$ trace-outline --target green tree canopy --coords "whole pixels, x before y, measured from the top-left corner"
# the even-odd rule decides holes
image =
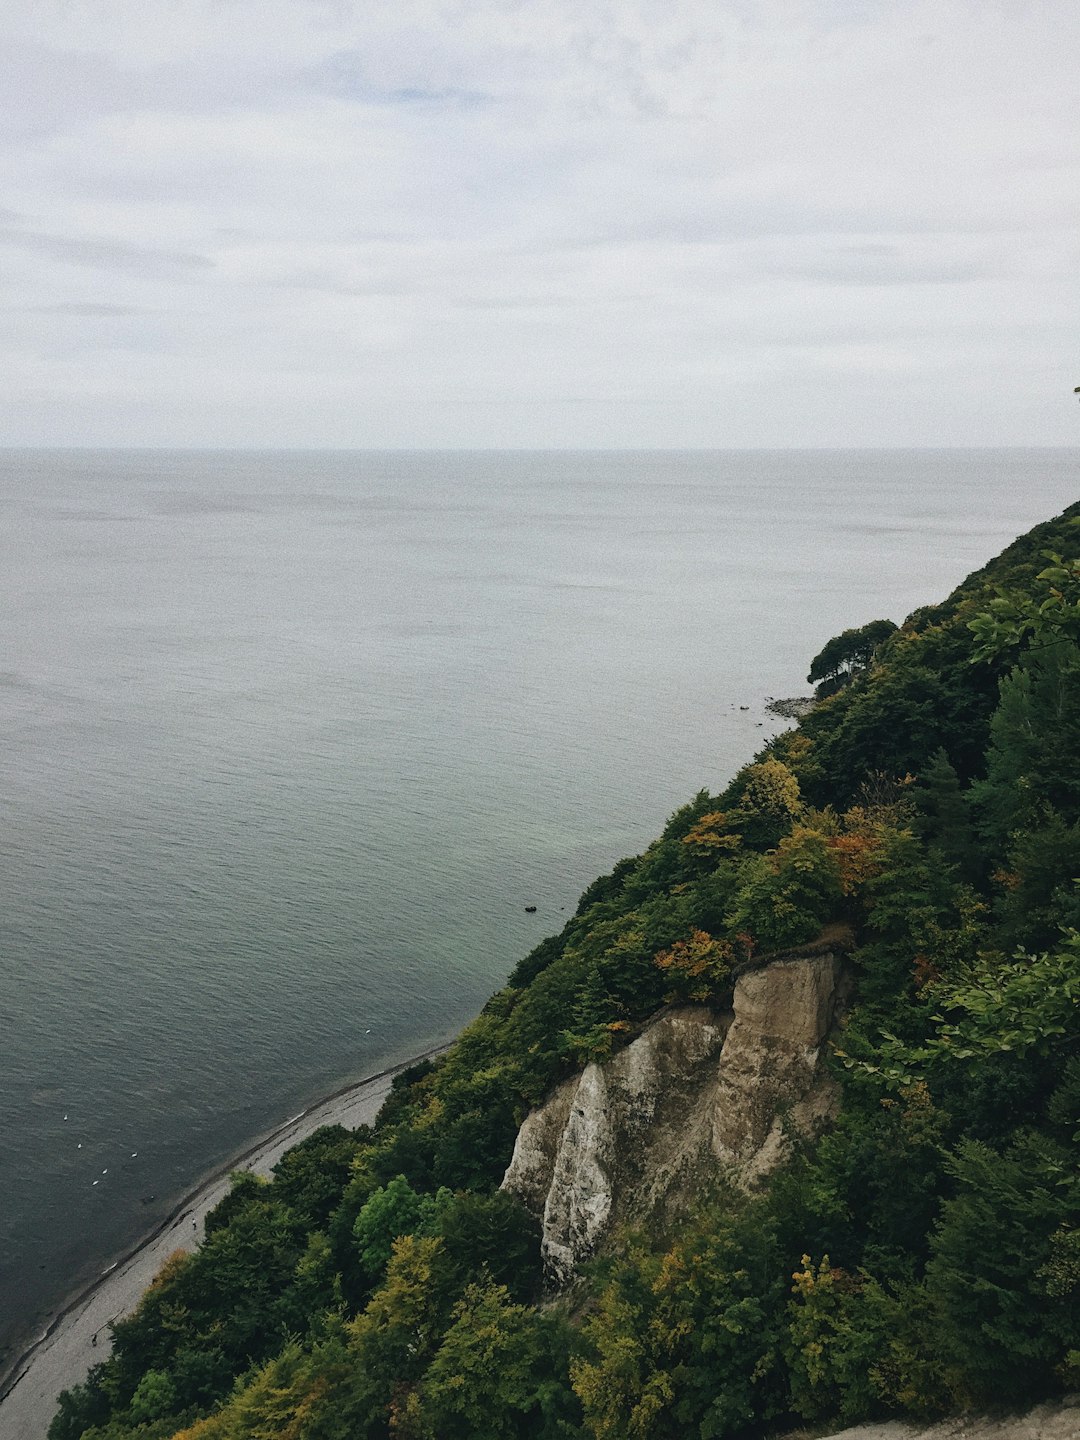
[[[820,698],[834,693],[869,666],[875,651],[898,627],[889,619],[879,619],[856,628],[847,629],[829,641],[813,660],[807,677],[808,683],[817,683],[817,692]]]

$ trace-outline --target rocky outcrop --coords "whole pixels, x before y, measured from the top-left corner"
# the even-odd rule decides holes
[[[836,956],[826,954],[780,961],[743,974],[735,984],[731,1011],[723,1014],[699,1006],[667,1010],[622,1052],[563,1083],[522,1125],[503,1184],[543,1220],[543,1254],[551,1281],[563,1285],[616,1223],[641,1222],[687,1200],[703,1186],[723,1176],[750,1187],[778,1164],[793,1134],[815,1133],[835,1107],[835,1088],[820,1066],[820,1049],[834,1019],[841,969]]]

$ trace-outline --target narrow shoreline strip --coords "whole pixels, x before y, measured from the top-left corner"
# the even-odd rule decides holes
[[[334,1113],[348,1111],[351,1102],[380,1100],[370,1119],[378,1111],[394,1077],[414,1066],[447,1052],[449,1042],[429,1048],[412,1057],[345,1085],[309,1105],[207,1173],[171,1208],[168,1214],[121,1255],[111,1261],[102,1272],[63,1303],[40,1334],[17,1356],[0,1379],[0,1434],[19,1440],[36,1432],[29,1430],[12,1432],[5,1426],[10,1417],[17,1425],[20,1419],[10,1414],[11,1399],[67,1323],[73,1322],[107,1286],[118,1281],[140,1256],[154,1248],[184,1217],[193,1216],[192,1235],[182,1236],[186,1243],[198,1238],[199,1222],[211,1206],[207,1203],[216,1190],[227,1187],[228,1177],[238,1169],[272,1168],[264,1163],[305,1138],[294,1132],[312,1133],[323,1125],[338,1123]],[[81,1382],[90,1366],[76,1374],[74,1365],[56,1391]],[[97,1349],[92,1351],[89,1364],[106,1357],[109,1347],[107,1343]],[[358,1119],[355,1124],[370,1123],[365,1119]]]

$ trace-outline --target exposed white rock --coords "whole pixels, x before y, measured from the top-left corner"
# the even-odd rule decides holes
[[[701,1006],[667,1010],[626,1048],[604,1064],[589,1064],[581,1075],[565,1082],[523,1122],[503,1184],[543,1219],[543,1255],[552,1282],[566,1284],[578,1264],[594,1252],[613,1223],[645,1220],[721,1174],[743,1185],[753,1184],[779,1163],[793,1133],[815,1133],[835,1107],[834,1088],[819,1066],[820,1048],[833,1021],[840,970],[836,957],[830,955],[779,962],[741,976],[735,985],[732,1012],[724,1016]]]
[[[609,1220],[613,1199],[612,1181],[615,1139],[611,1107],[603,1068],[595,1063],[587,1066],[575,1087],[568,1116],[555,1153],[543,1215],[546,1261],[551,1270],[561,1276],[571,1273],[576,1257],[591,1253]]]
[[[831,955],[774,964],[739,977],[734,994],[734,1019],[720,1061],[712,1104],[712,1150],[718,1161],[736,1170],[741,1183],[762,1177],[775,1167],[783,1157],[785,1127],[799,1133],[815,1133],[834,1106],[834,1094],[819,1072],[820,1049],[832,1023],[840,971],[837,959]]]
[[[543,1213],[551,1184],[555,1157],[558,1152],[581,1077],[575,1076],[565,1081],[554,1090],[545,1103],[529,1113],[520,1127],[511,1163],[503,1183],[503,1188],[512,1188],[530,1210],[539,1215]],[[513,1186],[507,1185],[512,1172]]]

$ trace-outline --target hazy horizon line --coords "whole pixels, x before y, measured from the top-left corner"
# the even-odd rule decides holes
[[[203,444],[181,445],[89,445],[32,443],[26,444],[0,443],[0,453],[100,453],[277,454],[684,454],[755,453],[844,453],[925,452],[1080,451],[1079,441],[1075,444],[1021,444],[977,445],[949,444],[874,445],[678,446],[441,446],[373,445],[344,446],[334,445],[223,445]]]

